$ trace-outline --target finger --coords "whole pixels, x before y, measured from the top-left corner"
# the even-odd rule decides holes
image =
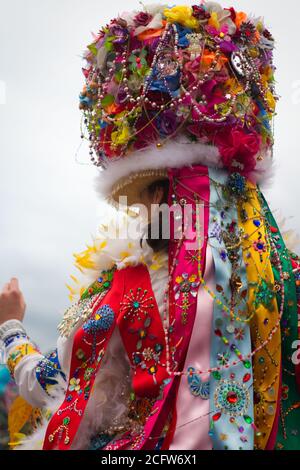
[[[12,290],[19,291],[19,283],[17,278],[12,278],[10,282],[10,287]]]
[[[10,290],[10,283],[6,283],[3,288],[2,291],[2,293],[8,293]]]

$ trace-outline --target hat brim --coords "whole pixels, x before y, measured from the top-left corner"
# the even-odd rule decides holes
[[[142,202],[141,196],[143,191],[151,184],[157,181],[164,181],[168,180],[168,174],[166,169],[159,169],[155,170],[146,170],[130,174],[129,176],[122,178],[113,186],[111,194],[109,198],[109,202],[115,206],[122,207],[126,201],[128,206],[136,205]],[[121,199],[126,197],[127,201]]]

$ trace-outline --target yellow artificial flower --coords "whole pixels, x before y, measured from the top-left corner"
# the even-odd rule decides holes
[[[275,111],[276,105],[276,101],[271,91],[269,89],[266,95],[267,102],[270,109],[274,111]]]
[[[170,9],[168,8],[164,10],[164,14],[167,20],[171,23],[178,23],[188,28],[194,29],[198,29],[199,25],[199,23],[197,19],[192,15],[193,11],[191,7],[187,6],[176,6]]]
[[[124,251],[120,253],[120,257],[122,261],[129,257],[130,257],[130,252]]]
[[[95,264],[93,260],[92,259],[92,255],[96,252],[94,246],[90,246],[92,247],[89,247],[84,251],[78,254],[74,254],[75,262],[75,266],[81,271],[84,269],[93,269],[95,268]]]
[[[112,144],[116,146],[122,145],[126,145],[130,139],[131,137],[130,130],[128,124],[125,122],[120,125],[118,130],[113,132],[112,131],[111,138]]]
[[[213,27],[218,30],[220,29],[220,23],[219,21],[217,12],[212,12],[208,23],[209,25],[209,26]]]
[[[257,27],[257,31],[260,33],[262,33],[265,27],[264,28],[264,24],[263,21],[259,21],[256,26]]]
[[[274,79],[274,72],[272,68],[273,67],[267,66],[264,69],[262,76],[262,79],[264,86],[267,86],[267,83]]]
[[[74,301],[76,294],[77,296],[77,291],[71,286],[68,284],[66,284],[67,290],[68,288],[69,293],[68,297],[71,303]]]
[[[154,254],[152,261],[154,261],[153,262],[150,267],[151,270],[156,271],[158,270],[164,265],[165,261],[165,257],[158,253]]]
[[[229,78],[225,83],[225,87],[229,94],[236,95],[239,93],[243,90],[243,88],[238,81],[234,78]]]
[[[85,269],[95,269],[96,266],[92,258],[92,256],[96,254],[102,250],[107,245],[107,241],[105,240],[100,242],[97,246],[96,242],[92,245],[90,246],[88,245],[86,250],[78,254],[74,254],[75,261],[75,265],[81,272]]]

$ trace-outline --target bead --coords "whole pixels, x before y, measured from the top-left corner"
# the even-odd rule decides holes
[[[251,374],[248,374],[248,373],[244,375],[243,379],[243,383],[245,383],[249,382],[249,381],[251,378]]]
[[[220,413],[216,413],[215,416],[214,414],[212,418],[214,422],[216,422],[221,418],[222,414],[223,413],[218,412]]]
[[[251,362],[247,360],[245,362],[244,360],[244,364],[243,362],[245,368],[248,369],[252,368],[251,367]]]
[[[247,424],[252,424],[253,422],[253,420],[250,416],[246,415],[245,414],[244,419]]]

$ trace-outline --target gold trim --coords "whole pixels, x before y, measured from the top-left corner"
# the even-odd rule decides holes
[[[167,169],[151,169],[149,170],[143,170],[135,173],[131,173],[129,176],[121,178],[112,188],[111,194],[108,199],[108,203],[109,202],[116,207],[119,207],[119,196],[127,196],[128,202],[128,206],[130,206],[141,202],[140,199],[140,194],[143,189],[154,181],[167,179],[168,176]]]

